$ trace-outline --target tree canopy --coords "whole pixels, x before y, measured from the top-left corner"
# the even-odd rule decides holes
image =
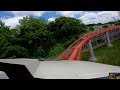
[[[19,21],[20,25],[18,26],[20,30],[20,32],[19,36],[21,39],[21,46],[25,47],[25,49],[26,47],[28,51],[30,56],[34,56],[41,55],[43,56],[46,55],[49,48],[49,47],[46,46],[49,45],[51,37],[51,35],[49,31],[48,29],[47,31],[47,23],[45,19],[41,18],[37,19],[32,17],[25,17]]]
[[[58,41],[56,42],[64,42],[72,37],[77,37],[77,39],[79,35],[85,32],[86,28],[85,24],[81,23],[83,22],[79,20],[74,18],[68,17],[63,17],[63,16],[58,18],[54,21],[53,21],[48,24],[48,31],[49,29],[55,39]]]

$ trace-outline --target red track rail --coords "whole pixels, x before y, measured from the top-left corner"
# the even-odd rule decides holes
[[[91,32],[83,35],[82,37],[78,39],[66,49],[58,59],[59,60],[82,60],[82,57],[81,52],[84,48],[84,47],[89,41],[90,40],[98,36],[107,32],[113,31],[116,30],[120,30],[120,26],[114,26],[109,28],[108,28],[96,31]],[[70,51],[68,50],[72,50],[72,53],[68,56],[65,55]],[[75,48],[74,45],[77,45]]]

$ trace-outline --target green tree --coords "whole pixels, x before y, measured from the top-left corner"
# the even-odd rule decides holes
[[[9,42],[8,41],[9,37],[9,33],[8,33],[9,31],[9,27],[5,26],[5,22],[4,24],[1,20],[0,23],[0,58],[5,57],[6,56],[6,52],[5,54],[7,46],[11,43]]]
[[[62,42],[63,43],[71,38],[75,37],[77,39],[79,35],[85,32],[86,28],[85,24],[84,24],[79,20],[74,18],[68,17],[62,17],[64,16],[57,18],[56,20],[49,23],[48,26],[48,31],[49,29],[55,39],[56,39],[56,42],[60,43],[58,42]]]
[[[93,26],[88,26],[86,30],[86,33],[93,31],[94,31],[94,30]]]
[[[109,24],[105,24],[101,27],[106,28],[110,27],[107,25]]]
[[[27,52],[25,48],[20,46],[21,45],[16,45],[18,44],[17,41],[18,40],[17,37],[18,34],[17,34],[15,29],[11,29],[7,26],[5,24],[5,22],[4,24],[1,20],[0,23],[0,58],[18,58],[19,56],[19,58],[23,57],[27,57]]]
[[[21,45],[10,45],[12,46],[8,46],[6,50],[6,57],[4,58],[25,58],[29,57],[28,54],[29,56],[27,49],[24,49],[26,48],[19,46]]]
[[[47,23],[45,19],[41,18],[37,19],[30,16],[31,17],[24,17],[23,19],[19,20],[20,25],[19,26],[19,33],[20,31],[19,37],[22,39],[20,39],[22,43],[21,46],[22,46],[28,49],[28,50],[30,57],[37,55],[40,55],[39,51],[37,49],[41,50],[41,51],[45,53],[43,54],[42,52],[41,55],[43,56],[47,55],[48,51],[49,47],[50,49],[50,44],[51,34],[47,29]]]
[[[115,25],[120,25],[120,20],[119,20],[115,22]]]

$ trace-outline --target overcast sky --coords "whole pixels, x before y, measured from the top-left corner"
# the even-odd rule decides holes
[[[116,11],[0,11],[0,21],[1,19],[4,23],[5,22],[6,25],[12,27],[10,28],[14,28],[16,25],[20,24],[18,23],[19,19],[21,19],[26,16],[34,16],[36,18],[42,17],[46,19],[47,21],[48,19],[48,22],[56,20],[54,19],[57,18],[61,16],[67,16],[76,18],[82,20],[82,22],[86,24],[99,23],[104,23],[115,20],[119,19],[118,12]]]

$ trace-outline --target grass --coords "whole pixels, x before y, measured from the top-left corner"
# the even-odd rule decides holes
[[[112,42],[113,46],[113,47],[108,48],[106,45],[105,45],[94,50],[95,57],[97,58],[97,62],[100,63],[113,65],[120,66],[120,40],[119,40]],[[86,61],[88,60],[90,56],[89,52],[84,52],[82,53],[83,57],[83,60]]]
[[[64,45],[59,43],[55,45],[49,52],[47,57],[45,58],[48,58],[52,60],[56,60],[61,54],[65,49]]]
[[[59,53],[54,56],[46,57],[50,60],[57,60],[58,57],[59,59],[59,56],[63,53],[61,52]]]

